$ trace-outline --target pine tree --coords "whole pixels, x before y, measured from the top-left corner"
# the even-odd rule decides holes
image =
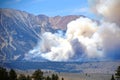
[[[9,79],[8,74],[8,73],[6,69],[1,67],[0,68],[0,80],[9,80],[8,77]]]
[[[114,75],[112,75],[111,80],[115,80]]]
[[[119,66],[116,71],[115,75],[116,79],[120,80],[120,66]]]
[[[59,80],[59,78],[57,74],[52,74],[52,80]]]
[[[17,74],[16,73],[12,68],[9,73],[9,80],[17,80]]]
[[[64,80],[63,76],[62,79],[63,80]]]
[[[24,74],[20,74],[18,78],[18,80],[27,80],[26,76]]]
[[[52,80],[48,75],[45,80]]]
[[[30,76],[28,74],[27,79],[28,80],[32,80]]]
[[[32,74],[32,78],[35,80],[43,80],[43,72],[42,71],[38,69],[39,70],[37,70]]]

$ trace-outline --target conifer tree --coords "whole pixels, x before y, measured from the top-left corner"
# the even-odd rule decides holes
[[[20,74],[18,78],[18,80],[27,80],[26,76],[24,74]]]
[[[64,80],[63,76],[62,79],[63,80]]]
[[[114,75],[112,75],[111,80],[115,80]]]
[[[57,74],[52,74],[52,80],[59,80],[59,78]]]
[[[8,73],[6,69],[2,67],[0,67],[0,80],[9,80]]]
[[[42,71],[38,69],[39,70],[37,70],[32,74],[32,78],[35,80],[43,80],[43,72]]]
[[[48,76],[47,75],[46,80],[53,80]]]
[[[28,80],[32,80],[30,76],[28,74],[27,79]]]
[[[17,80],[17,74],[16,73],[12,68],[9,73],[9,80]]]
[[[115,76],[117,80],[120,80],[120,66],[119,66],[116,71]]]

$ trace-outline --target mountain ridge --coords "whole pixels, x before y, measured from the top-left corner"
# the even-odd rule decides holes
[[[80,17],[82,15],[74,15],[62,16],[49,17],[45,15],[34,15],[30,13],[23,11],[12,9],[4,9],[0,8],[0,60],[22,60],[24,58],[25,54],[27,54],[30,49],[34,49],[32,48],[37,44],[38,40],[41,40],[41,34],[45,32],[50,32],[54,33],[58,30],[63,30],[64,32],[67,28],[67,24],[71,21],[76,19]]]

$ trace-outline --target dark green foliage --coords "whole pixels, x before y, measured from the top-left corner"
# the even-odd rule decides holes
[[[111,80],[115,80],[114,75],[112,75]]]
[[[9,80],[17,80],[17,74],[16,73],[12,68],[9,73]]]
[[[39,69],[35,71],[32,75],[32,76],[27,75],[29,76],[25,76],[25,74],[22,74],[18,75],[18,79],[17,76],[16,72],[12,69],[9,71],[9,75],[6,69],[1,67],[0,68],[0,80],[33,80],[31,79],[36,80],[59,80],[59,78],[57,74],[52,74],[50,78],[50,76],[45,77],[44,75],[43,77],[43,72],[40,70]],[[60,79],[63,80],[64,80],[64,78]]]
[[[120,66],[119,66],[116,71],[115,75],[117,79],[120,79]]]
[[[57,74],[52,74],[52,80],[59,80],[59,78]]]
[[[48,75],[45,80],[52,80]]]
[[[32,80],[30,76],[28,74],[27,79],[28,80]]]
[[[24,74],[20,74],[18,78],[18,80],[32,80],[30,76],[28,74],[27,78]]]
[[[9,78],[8,77],[8,73],[5,68],[0,67],[0,80],[8,80]]]
[[[18,80],[27,80],[26,76],[22,74],[20,74],[18,78]]]
[[[59,80],[59,78],[57,74],[52,74],[52,76],[50,78],[49,76],[45,77],[45,80]],[[62,80],[64,80],[63,77]]]
[[[35,80],[43,80],[43,72],[42,71],[38,69],[39,70],[37,70],[32,74],[32,78]]]

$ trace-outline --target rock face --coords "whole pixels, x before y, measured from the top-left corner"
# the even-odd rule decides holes
[[[25,54],[36,45],[38,40],[40,40],[41,33],[47,32],[51,32],[53,33],[60,29],[62,30],[66,30],[67,26],[67,24],[71,21],[76,19],[81,16],[72,15],[61,17],[62,16],[49,17],[44,15],[40,15],[36,16],[32,14],[22,11],[11,9],[0,9],[0,61],[3,60],[21,60],[23,59]]]
[[[65,16],[61,17],[62,16],[57,16],[49,18],[49,22],[51,23],[52,28],[57,29],[59,29],[66,30],[67,26],[67,25],[70,21],[75,20],[75,19],[80,17],[81,16],[70,15],[69,16]],[[84,16],[83,15],[83,17],[84,17]]]

